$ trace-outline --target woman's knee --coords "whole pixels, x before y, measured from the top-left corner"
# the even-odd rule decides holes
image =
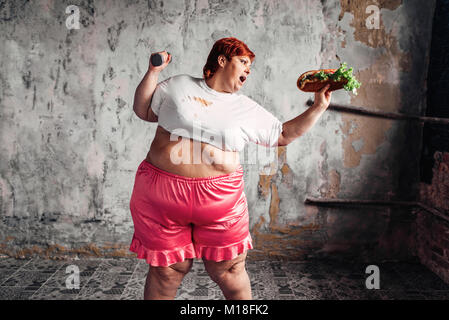
[[[246,271],[245,267],[246,259],[246,253],[244,253],[232,260],[217,262],[205,260],[204,261],[205,268],[211,278],[214,282],[219,283],[240,275]]]
[[[193,259],[188,259],[179,263],[173,264],[167,267],[154,267],[150,266],[149,275],[156,277],[160,281],[164,283],[177,283],[181,281],[184,277],[190,270],[192,266]]]

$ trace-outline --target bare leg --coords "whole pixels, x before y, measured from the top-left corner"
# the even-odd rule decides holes
[[[217,283],[227,300],[252,300],[250,280],[245,268],[246,252],[232,260],[217,262],[203,259],[206,270],[213,281]]]
[[[154,267],[150,266],[147,276],[144,291],[144,300],[172,300],[175,298],[177,290],[185,275],[190,271],[194,259],[186,259],[185,261],[171,265],[167,267]]]

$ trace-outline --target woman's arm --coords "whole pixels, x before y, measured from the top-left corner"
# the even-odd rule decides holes
[[[158,83],[158,77],[161,71],[170,63],[171,59],[171,55],[165,51],[163,52],[157,52],[164,56],[164,63],[159,66],[153,66],[150,58],[149,66],[148,70],[140,83],[137,88],[134,96],[134,100],[133,109],[137,116],[143,120],[153,122],[157,122],[157,117],[150,108],[151,99]]]
[[[158,81],[159,71],[148,70],[144,77],[138,86],[135,92],[133,109],[137,116],[141,119],[148,121],[155,122],[157,121],[157,117],[150,109],[150,105],[151,99],[156,88]],[[148,117],[150,113],[152,117]],[[150,121],[154,119],[156,121]]]
[[[332,92],[327,91],[329,84],[320,91],[315,93],[315,100],[313,106],[311,107],[301,114],[293,119],[283,123],[283,131],[278,141],[278,146],[283,146],[287,145],[308,131],[316,122],[324,112],[327,108],[329,106]]]

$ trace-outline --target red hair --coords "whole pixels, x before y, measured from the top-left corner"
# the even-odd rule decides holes
[[[215,42],[211,51],[208,56],[207,61],[203,69],[203,75],[205,79],[212,77],[217,70],[219,66],[218,61],[218,57],[223,54],[229,62],[234,56],[248,56],[252,62],[255,58],[255,54],[251,51],[245,43],[233,37],[229,37],[227,38],[223,38]]]

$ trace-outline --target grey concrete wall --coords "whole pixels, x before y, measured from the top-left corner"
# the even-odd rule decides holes
[[[241,90],[283,121],[290,120],[306,110],[305,101],[313,96],[296,89],[296,80],[301,73],[310,69],[338,67],[338,57],[353,67],[362,83],[358,96],[353,97],[342,90],[333,93],[333,102],[360,106],[367,109],[418,115],[425,111],[425,85],[434,1],[351,1],[347,0],[245,1],[192,0],[180,1],[48,1],[0,1],[0,159],[1,251],[10,255],[47,254],[82,252],[104,255],[126,255],[133,229],[128,205],[138,164],[144,159],[155,133],[156,124],[143,122],[134,115],[132,108],[134,91],[146,71],[150,52],[168,50],[173,56],[173,62],[161,75],[161,80],[173,75],[185,73],[200,77],[204,63],[214,42],[222,37],[233,36],[245,41],[256,55],[251,78]],[[305,197],[349,199],[415,199],[418,188],[418,164],[421,130],[418,124],[337,112],[328,110],[311,130],[288,146],[278,149],[273,158],[251,163],[250,156],[260,148],[250,144],[241,155],[245,171],[245,190],[249,203],[251,231],[256,244],[251,257],[301,259],[314,254],[333,255],[341,253],[372,259],[376,257],[405,258],[414,255],[413,218],[407,209],[369,208],[326,208],[304,205]],[[73,3],[80,9],[80,29],[67,30],[65,8]],[[366,7],[375,3],[380,9],[379,29],[368,29]]]

